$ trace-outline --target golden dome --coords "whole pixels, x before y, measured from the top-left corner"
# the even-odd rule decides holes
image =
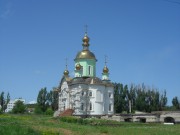
[[[88,47],[89,45],[89,40],[90,40],[88,36],[85,34],[84,38],[82,39],[83,43],[83,47],[84,46]]]
[[[76,70],[80,70],[81,69],[81,65],[78,63],[76,66]]]
[[[86,34],[83,39],[83,42],[89,42],[89,38]]]
[[[77,54],[75,59],[95,59],[96,61],[96,58],[94,54],[88,50],[83,50]]]
[[[64,71],[64,75],[69,75],[69,71],[67,69]]]
[[[106,65],[103,69],[103,73],[108,73],[109,71],[109,70]]]

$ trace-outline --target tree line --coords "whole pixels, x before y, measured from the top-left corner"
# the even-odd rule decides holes
[[[125,112],[130,113],[128,112],[133,112],[136,110],[146,112],[158,111],[162,111],[165,106],[166,106],[167,102],[167,97],[165,89],[163,92],[159,92],[159,90],[155,88],[151,88],[147,86],[146,87],[144,83],[141,85],[137,85],[131,84],[129,88],[128,85],[124,85],[120,83],[114,83],[114,107],[115,113],[120,113]]]
[[[4,113],[7,108],[7,104],[9,103],[10,99],[10,95],[11,94],[7,93],[6,97],[5,94],[6,93],[2,92],[0,94],[0,113]]]
[[[51,90],[48,92],[46,87],[44,88],[42,88],[39,92],[37,98],[37,104],[35,109],[35,113],[39,114],[43,113],[50,114],[57,110],[58,108],[58,92],[56,88],[55,87]]]
[[[114,85],[114,112],[117,113],[124,113],[122,112],[128,113],[132,113],[137,110],[139,111],[148,112],[157,111],[168,110],[172,110],[172,111],[176,110],[180,110],[180,101],[176,95],[172,100],[172,106],[167,106],[167,101],[168,101],[166,93],[166,90],[160,91],[156,88],[152,88],[144,84],[138,85],[132,84],[128,86],[129,85],[124,85],[121,83],[113,83]],[[39,90],[37,97],[37,102],[33,107],[35,108],[34,112],[38,114],[52,114],[54,111],[58,110],[58,92],[56,87],[52,88],[53,89],[49,91],[48,92],[46,87],[45,87]],[[0,113],[4,113],[7,108],[7,104],[9,103],[10,99],[10,95],[8,92],[5,96],[5,92],[1,92],[0,95]],[[28,105],[24,105],[24,103],[20,101],[18,101],[12,111],[12,113],[23,113],[27,111]]]

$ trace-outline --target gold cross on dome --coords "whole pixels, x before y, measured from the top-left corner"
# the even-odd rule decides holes
[[[107,55],[105,55],[105,66],[107,63]]]
[[[87,31],[88,25],[85,25],[85,34],[87,34]]]
[[[68,59],[66,57],[65,61],[66,65],[66,70],[67,68],[67,63]]]

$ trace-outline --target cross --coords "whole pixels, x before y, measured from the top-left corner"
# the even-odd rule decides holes
[[[87,31],[88,25],[85,25],[85,32],[87,35]]]
[[[107,63],[107,55],[105,55],[105,66]]]
[[[67,59],[68,61],[67,57],[65,60],[66,64],[66,70],[67,68]]]

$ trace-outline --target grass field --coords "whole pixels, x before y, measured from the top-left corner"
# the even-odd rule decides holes
[[[75,123],[69,123],[60,121],[59,118],[53,118],[49,116],[27,115],[0,115],[0,135],[180,135],[180,124],[174,125],[153,124],[131,123],[121,123],[120,122],[118,126],[101,126],[83,125]]]

